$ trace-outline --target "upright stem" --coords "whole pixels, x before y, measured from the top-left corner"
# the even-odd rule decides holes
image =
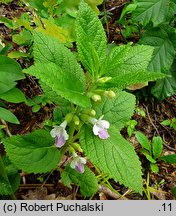
[[[0,176],[2,176],[6,181],[9,185],[11,185],[8,178],[5,168],[1,155],[0,153]],[[16,198],[14,194],[13,193],[10,195],[11,199],[15,200]]]

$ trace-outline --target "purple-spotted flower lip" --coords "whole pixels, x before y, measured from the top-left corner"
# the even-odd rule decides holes
[[[84,173],[84,169],[85,171],[84,166],[86,163],[86,159],[82,157],[78,156],[76,153],[73,155],[73,159],[71,163],[70,164],[71,168],[75,169],[76,170],[80,173],[82,173],[80,174]]]
[[[102,116],[98,119],[93,118],[89,118],[89,122],[93,124],[93,131],[94,135],[98,135],[100,139],[105,139],[109,138],[109,134],[107,130],[110,126],[110,123],[108,121],[104,120],[102,120],[104,116]]]
[[[67,133],[66,129],[65,129],[67,125],[67,121],[66,120],[63,122],[58,126],[57,125],[52,127],[55,127],[50,131],[50,135],[54,138],[55,138],[55,143],[57,147],[61,148],[66,142],[67,139],[68,141],[69,135]]]

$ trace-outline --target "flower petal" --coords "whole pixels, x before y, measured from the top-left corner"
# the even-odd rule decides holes
[[[80,173],[84,173],[84,164],[83,164],[79,162],[78,162],[75,167],[76,170]]]
[[[54,127],[50,132],[50,134],[54,139],[57,135],[59,130],[59,126],[54,126]]]
[[[67,133],[67,132],[63,127],[62,132],[62,134],[65,140],[68,140],[69,136]]]
[[[110,125],[110,123],[108,121],[104,120],[98,120],[98,124],[102,126],[102,128],[104,128],[108,129]]]
[[[98,135],[98,134],[101,129],[102,128],[98,126],[100,125],[94,124],[93,129],[93,131],[94,135]]]
[[[56,136],[55,142],[56,146],[60,148],[64,145],[66,141],[62,135],[61,134],[58,136]]]
[[[109,138],[109,135],[106,129],[105,130],[104,128],[100,130],[98,134],[99,138],[101,139],[105,139]]]
[[[67,125],[67,121],[66,120],[60,124],[60,128],[61,127],[65,129]]]

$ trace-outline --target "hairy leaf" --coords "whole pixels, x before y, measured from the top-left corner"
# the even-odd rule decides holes
[[[41,26],[40,26],[35,29],[37,32],[41,32],[45,35],[49,35],[53,37],[62,42],[67,43],[65,42],[70,41],[70,39],[67,31],[61,27],[56,25],[53,20],[42,19],[42,23]],[[43,24],[46,27],[44,28],[43,29]]]
[[[110,124],[115,125],[117,130],[118,128],[119,130],[124,127],[127,122],[131,117],[134,111],[135,105],[135,99],[134,95],[121,91],[123,92],[118,92],[116,93],[116,97],[111,99],[107,98],[103,99],[103,101],[99,104],[96,103],[93,107],[94,108],[96,112],[98,117],[104,115],[104,119],[110,122]]]
[[[164,70],[164,73],[168,75],[170,75],[169,76],[162,80],[157,81],[154,87],[152,87],[152,93],[159,101],[163,100],[167,97],[169,97],[175,94],[176,92],[176,62],[175,60],[170,70]]]
[[[72,77],[74,76],[76,80],[77,78],[77,84],[79,81],[79,89],[85,90],[85,86],[86,84],[85,80],[85,76],[73,53],[61,43],[56,39],[51,36],[42,34],[42,33],[37,32],[34,36],[34,56],[36,63],[43,63],[41,64],[48,63],[54,63],[59,66],[62,70],[62,71],[66,73],[68,77]]]
[[[110,80],[111,81],[106,82],[106,87],[117,87],[119,89],[123,89],[129,86],[134,84],[141,83],[149,81],[154,81],[158,79],[161,79],[166,77],[166,75],[162,73],[158,73],[145,71],[136,71],[127,73],[123,74],[123,73],[118,75]]]
[[[156,28],[148,29],[144,34],[140,40],[140,44],[143,43],[141,44],[149,45],[154,47],[154,50],[152,58],[148,66],[148,69],[151,71],[162,72],[162,69],[169,69],[171,66],[173,62],[174,56],[175,54],[174,45],[176,41],[176,34],[174,29],[170,27],[166,26],[162,26]]]
[[[86,197],[94,195],[97,192],[98,188],[98,183],[95,175],[89,168],[85,166],[85,170],[84,173],[80,174],[80,173],[73,169],[68,165],[64,170],[61,175],[62,183],[69,187],[70,187],[71,182],[75,184],[80,186],[80,191],[82,195]]]
[[[99,71],[99,65],[100,65],[104,62],[105,58],[106,44],[106,36],[102,25],[95,12],[83,1],[81,1],[76,19],[76,22],[77,46],[80,59],[85,69],[92,73],[98,73]]]
[[[134,150],[132,146],[122,137],[118,131],[111,126],[108,131],[110,135],[109,139],[103,140],[100,139],[92,133],[92,128],[88,126],[84,126],[81,131],[81,140],[80,138],[81,145],[86,155],[91,161],[94,165],[98,167],[102,172],[120,183],[138,192],[142,193],[142,176],[140,162],[137,155]]]
[[[0,195],[7,195],[11,194],[16,191],[20,183],[20,176],[18,172],[18,169],[9,161],[7,157],[3,157],[1,158],[0,159],[0,165],[4,167],[4,170],[1,169],[0,172]],[[5,177],[4,175],[5,173]]]
[[[144,45],[139,45],[131,46],[127,45],[123,45],[121,46],[117,46],[113,48],[109,55],[107,65],[108,65],[107,70],[107,74],[112,77],[128,73],[132,73],[136,71],[145,71],[147,68],[152,56],[153,51],[153,47]]]
[[[176,12],[176,5],[174,1],[172,0],[149,0],[151,1],[145,0],[136,0],[135,2],[137,6],[135,10],[134,11],[133,16],[135,21],[139,21],[140,22],[145,26],[150,22],[153,22],[153,26],[157,26],[162,23],[170,20],[170,19]]]
[[[58,66],[54,63],[42,64],[43,63],[38,63],[24,71],[29,74],[35,76],[40,80],[41,80],[41,84],[45,85],[51,88],[54,92],[63,97],[76,104],[81,106],[86,107],[90,106],[90,101],[88,97],[84,94],[84,90],[76,76],[75,76],[71,73],[70,75],[66,73]]]
[[[60,152],[54,144],[54,140],[53,139],[50,135],[50,133],[44,130],[36,130],[30,134],[24,135],[16,135],[9,138],[3,140],[4,145],[7,153],[9,157],[13,164],[24,171],[28,173],[43,173],[51,171],[51,170],[56,168],[61,158]]]

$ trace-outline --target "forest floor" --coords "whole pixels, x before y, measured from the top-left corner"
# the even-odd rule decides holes
[[[176,117],[176,95],[168,98],[161,102],[159,102],[151,96],[146,97],[138,90],[133,93],[142,95],[138,100],[138,107],[146,113],[146,117],[143,117],[137,113],[134,114],[132,118],[137,121],[136,131],[142,131],[151,140],[153,136],[161,135],[164,145],[163,155],[176,153],[176,132],[172,128],[162,125],[161,122],[166,119],[171,119]],[[37,175],[21,173],[21,184],[15,195],[16,195],[17,199],[65,199],[84,199],[79,192],[79,188],[73,185],[72,189],[66,188],[61,182],[59,172],[55,171],[49,174],[41,174]],[[157,162],[159,169],[158,173],[149,172],[149,164],[145,157],[141,155],[139,151],[140,147],[134,136],[128,137],[126,129],[122,129],[122,133],[130,142],[135,148],[142,162],[144,187],[148,192],[153,200],[171,200],[176,199],[171,191],[176,185],[176,165],[170,164],[160,161]],[[53,107],[49,105],[44,106],[39,112],[33,113],[31,108],[23,103],[17,104],[8,103],[8,108],[16,115],[20,122],[20,125],[16,125],[8,124],[8,128],[11,134],[25,134],[32,131],[37,128],[42,128],[43,122],[51,117]],[[128,42],[123,37],[120,31],[122,27],[116,22],[119,17],[123,7],[126,1],[107,1],[106,6],[106,10],[110,11],[112,14],[105,25],[105,29],[107,34],[109,43],[113,42],[117,44],[122,44]],[[98,193],[91,199],[102,200],[122,199],[137,200],[143,200],[147,199],[147,192],[142,195],[135,193],[127,188],[111,180],[110,179],[111,189],[100,185]],[[18,87],[24,92],[27,97],[31,98],[42,93],[38,84],[36,80],[30,77],[26,77],[26,79],[19,82]],[[7,18],[18,17],[27,9],[22,6],[19,6],[16,1],[15,1],[8,5],[0,4],[0,16],[4,14]],[[2,38],[8,43],[12,43],[11,32],[9,29],[2,24],[0,24],[0,38]],[[134,35],[128,41],[138,42],[138,35]],[[19,61],[24,68],[31,64],[29,62]],[[17,45],[13,43],[13,49],[18,49]],[[147,177],[149,177],[149,182],[147,182]],[[123,196],[121,197],[117,194],[119,193]],[[1,148],[1,153],[4,151]]]

